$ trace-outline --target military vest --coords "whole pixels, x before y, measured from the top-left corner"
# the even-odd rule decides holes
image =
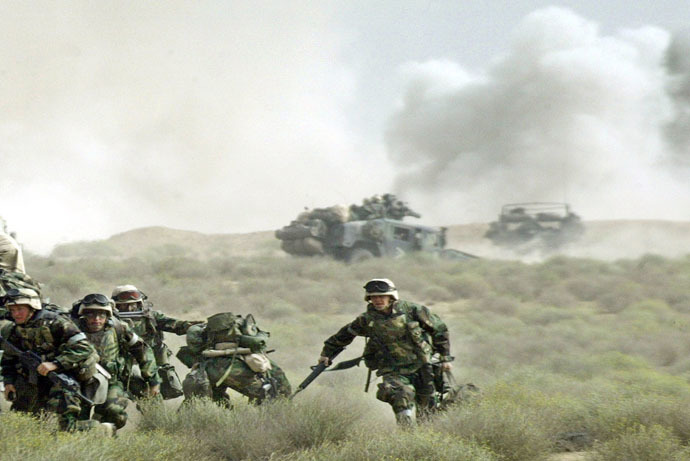
[[[121,377],[126,365],[125,359],[126,349],[125,328],[119,320],[110,318],[102,331],[90,333],[84,328],[82,329],[88,340],[95,348],[100,358],[99,364],[107,370],[113,378],[119,379]],[[82,328],[85,325],[79,324]]]
[[[45,360],[49,361],[54,359],[59,353],[57,344],[52,332],[52,327],[55,322],[61,321],[59,314],[41,310],[36,312],[32,318],[24,325],[18,325],[13,322],[7,325],[3,330],[3,336],[9,339],[21,349],[33,351],[39,355]]]
[[[163,345],[164,341],[164,334],[158,327],[157,322],[151,310],[143,313],[140,318],[130,318],[126,320],[129,324],[134,332],[144,340],[150,346],[155,349]]]
[[[405,303],[396,303],[393,307],[393,312],[389,315],[384,315],[374,311],[365,312],[365,328],[364,335],[368,338],[364,352],[365,363],[369,368],[380,369],[407,367],[429,363],[432,353],[432,347],[427,333],[421,328],[419,323],[414,317],[413,309]]]

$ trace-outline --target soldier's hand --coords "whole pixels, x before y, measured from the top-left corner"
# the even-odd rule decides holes
[[[156,384],[158,385],[150,386],[148,391],[149,397],[156,397],[160,392],[160,385]]]
[[[444,362],[440,364],[440,366],[442,371],[450,371],[452,368],[452,363],[450,362]]]
[[[10,384],[5,384],[4,396],[7,401],[12,401],[15,399],[16,395],[16,389],[14,385]]]
[[[58,369],[58,365],[56,363],[52,362],[42,362],[37,368],[37,372],[41,375],[46,377],[49,373]]]
[[[318,363],[321,364],[323,363],[324,364],[328,367],[331,363],[331,359],[325,356],[320,356],[318,360]]]

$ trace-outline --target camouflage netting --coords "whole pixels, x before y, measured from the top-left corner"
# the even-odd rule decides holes
[[[400,220],[407,216],[422,217],[409,208],[406,203],[398,199],[394,194],[375,195],[369,198],[365,198],[360,205],[353,204],[349,206],[337,205],[325,208],[318,208],[300,213],[296,220],[276,232],[276,237],[281,240],[281,248],[289,254],[310,256],[324,254],[323,242],[327,238],[329,230],[335,225],[352,221],[364,221],[385,218]]]

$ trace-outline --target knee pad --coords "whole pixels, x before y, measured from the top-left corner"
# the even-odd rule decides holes
[[[376,398],[381,401],[388,403],[392,402],[395,390],[391,384],[386,382],[378,383],[378,389],[376,394]]]

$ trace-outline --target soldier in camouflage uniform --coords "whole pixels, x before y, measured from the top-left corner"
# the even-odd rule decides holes
[[[38,283],[26,275],[21,247],[12,237],[5,232],[0,231],[0,298],[4,297],[8,290],[20,288],[28,288],[33,289],[40,297],[40,288]],[[3,319],[9,319],[9,314],[6,307],[0,303],[0,322]],[[0,391],[4,390],[3,378],[0,374]],[[3,353],[0,349],[0,360]]]
[[[440,357],[440,368],[444,371],[451,371],[451,362],[449,336],[446,326],[437,315],[431,313],[427,307],[399,299],[397,289],[389,279],[373,279],[366,283],[364,300],[368,302],[366,311],[325,341],[318,363],[329,365],[333,357],[353,341],[356,336],[364,336],[367,340],[363,356],[366,366],[382,377],[382,383],[378,384],[377,399],[391,404],[398,423],[404,425],[414,425],[417,416],[424,417],[435,407],[434,394],[434,374],[431,363],[432,355],[436,352]]]
[[[153,350],[161,382],[161,394],[164,399],[169,399],[181,396],[183,392],[180,380],[172,364],[169,363],[169,357],[173,354],[164,342],[164,332],[170,332],[180,335],[184,335],[191,325],[202,322],[180,320],[167,316],[161,312],[151,309],[152,304],[146,301],[147,297],[133,285],[123,285],[115,288],[112,293],[112,298],[118,311],[117,316],[128,323],[133,329]],[[146,392],[147,388],[146,384],[139,374],[131,372],[133,364],[130,360],[125,371],[124,381],[130,393],[139,398],[147,396]]]
[[[20,246],[12,236],[4,232],[0,231],[0,269],[14,272],[25,273],[25,269],[22,250]]]
[[[261,403],[267,399],[290,396],[291,386],[282,369],[266,356],[266,342],[270,334],[258,328],[251,313],[245,317],[227,312],[209,317],[206,323],[192,326],[187,333],[187,345],[181,348],[176,356],[193,371],[184,379],[185,398],[207,396],[224,405],[228,405],[227,389],[230,388],[248,397],[252,403]]]
[[[122,380],[127,359],[135,360],[147,385],[149,395],[154,396],[158,394],[160,381],[153,353],[150,347],[125,323],[113,317],[113,301],[103,294],[89,294],[77,302],[79,319],[78,325],[85,334],[90,343],[95,347],[100,357],[100,365],[109,373],[107,400],[94,408],[94,417],[103,422],[113,423],[118,430],[127,423],[127,397]]]
[[[82,403],[75,393],[52,383],[46,376],[53,371],[66,374],[83,383],[91,379],[95,373],[98,355],[83,333],[65,316],[44,309],[37,291],[28,288],[10,289],[5,293],[4,304],[9,311],[12,321],[2,325],[1,331],[4,338],[21,350],[34,352],[42,357],[44,361],[34,370],[28,369],[18,360],[17,356],[6,350],[0,363],[5,377],[5,398],[12,402],[11,410],[38,413],[43,409],[57,414],[60,428],[69,431],[87,429],[98,425],[93,421],[78,421],[82,408]]]

